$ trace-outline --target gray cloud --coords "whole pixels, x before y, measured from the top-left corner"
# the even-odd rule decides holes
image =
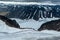
[[[15,1],[26,2],[38,2],[49,1],[56,2],[60,2],[60,0],[0,0],[1,1]]]

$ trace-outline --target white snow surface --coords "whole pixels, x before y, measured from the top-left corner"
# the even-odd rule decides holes
[[[30,19],[30,20],[19,20],[19,19],[15,19],[19,24],[21,28],[33,28],[33,29],[37,30],[38,28],[40,28],[40,27],[43,23],[48,22],[48,21],[60,19],[59,18],[43,18],[43,19],[39,19],[39,21],[35,21],[36,20]],[[14,18],[13,18],[14,19]],[[17,20],[18,20],[18,21]]]
[[[42,30],[42,31],[37,31],[38,28],[44,23],[48,21],[51,21],[51,20],[56,20],[60,18],[46,18],[46,19],[40,19],[39,21],[35,21],[35,20],[31,19],[30,20],[20,20],[20,19],[15,19],[15,18],[12,18],[12,20],[15,19],[19,23],[20,27],[22,27],[22,28],[34,28],[35,30],[32,29],[17,29],[17,28],[10,27],[4,23],[6,23],[0,20],[0,40],[60,40],[60,32],[57,31],[54,31],[54,30]],[[36,31],[35,31],[36,30]]]

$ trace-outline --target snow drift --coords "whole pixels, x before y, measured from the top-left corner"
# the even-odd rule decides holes
[[[60,38],[60,32],[52,30],[47,30],[37,31],[32,30],[34,29],[20,29],[12,28],[8,26],[2,21],[0,19],[1,24],[0,22],[0,40],[59,40]],[[25,27],[26,28],[30,27],[28,28],[32,28],[31,27],[37,30],[43,23],[48,21],[60,19],[58,18],[52,18],[54,19],[50,18],[42,19],[38,21],[32,20],[34,19],[28,20],[23,20],[12,18],[12,20],[15,19],[20,25],[20,26],[24,28]]]

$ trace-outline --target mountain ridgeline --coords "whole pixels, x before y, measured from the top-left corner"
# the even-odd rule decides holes
[[[13,18],[26,19],[30,19],[39,20],[39,18],[54,18],[52,17],[60,18],[60,5],[4,5],[8,7],[6,9],[5,7],[5,11],[9,11],[10,12],[6,15],[5,16],[9,18]],[[0,9],[1,9],[1,8],[0,7]],[[3,10],[4,10],[4,9],[3,8]]]

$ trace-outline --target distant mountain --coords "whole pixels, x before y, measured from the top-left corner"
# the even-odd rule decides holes
[[[55,4],[49,1],[46,3],[45,1],[44,3],[42,2],[43,3],[33,2],[35,3],[31,2],[22,2],[24,3],[20,2],[1,2],[0,0],[0,11],[5,12],[3,11],[10,12],[6,15],[5,16],[9,18],[13,18],[26,19],[30,19],[39,20],[39,18],[48,18],[59,17],[60,19],[60,5]]]
[[[6,15],[7,17],[11,18],[15,18],[26,19],[30,19],[39,20],[39,18],[51,18],[55,17],[60,18],[60,5],[16,5],[16,7],[12,6],[9,6],[8,8],[10,12],[10,13]]]

